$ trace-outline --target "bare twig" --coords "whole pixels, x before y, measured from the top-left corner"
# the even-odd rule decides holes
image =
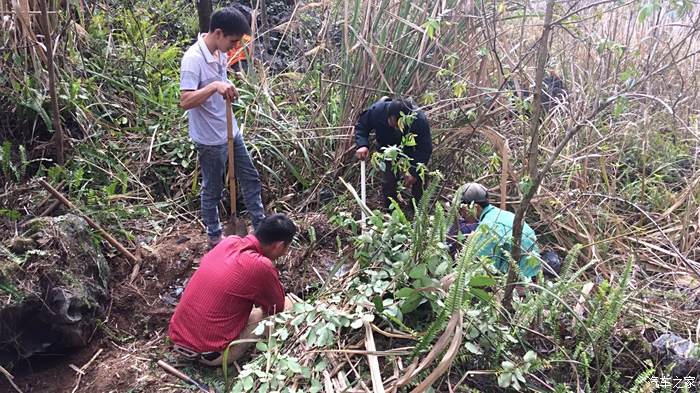
[[[106,241],[119,250],[122,255],[127,258],[130,262],[135,263],[139,262],[139,259],[130,252],[118,241],[107,232],[100,226],[74,206],[68,199],[50,185],[44,179],[39,179],[38,182],[57,199],[67,207],[72,210],[86,221],[89,225],[100,233],[104,237]]]
[[[76,393],[80,385],[80,384],[82,377],[85,373],[85,372],[88,368],[97,358],[103,351],[101,347],[93,356],[90,360],[79,369],[73,365],[71,363],[72,368],[76,371],[77,377],[76,385],[72,391],[72,393]]]
[[[533,111],[530,121],[530,147],[528,157],[528,172],[531,180],[535,178],[537,173],[539,138],[539,132],[541,120],[542,108],[541,102],[542,86],[548,53],[549,37],[552,26],[551,22],[553,13],[554,1],[548,0],[546,6],[544,28],[538,52],[534,97],[533,102]],[[529,200],[524,198],[516,212],[513,227],[513,237],[514,241],[513,250],[513,260],[516,265],[520,258],[521,253],[520,248],[523,225],[524,214],[529,205]],[[514,284],[517,278],[517,269],[512,265],[508,271],[507,281],[503,301],[503,305],[506,310],[512,311],[512,297],[514,288]]]
[[[10,384],[15,390],[15,391],[19,393],[23,393],[21,389],[15,384],[13,380],[14,378],[4,367],[0,366],[0,373],[2,373],[7,379]]]

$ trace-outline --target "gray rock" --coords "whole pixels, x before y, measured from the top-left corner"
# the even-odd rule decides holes
[[[674,363],[672,373],[674,377],[681,377],[689,375],[700,375],[700,362],[697,357],[700,352],[700,347],[691,341],[670,333],[663,334],[652,343],[654,353],[658,355],[665,364]]]
[[[0,364],[6,365],[41,352],[62,352],[86,346],[93,335],[97,320],[103,317],[109,296],[108,286],[110,270],[91,229],[82,218],[69,214],[64,216],[39,218],[28,222],[22,238],[30,239],[34,249],[23,250],[13,247],[13,252],[6,249],[0,255]]]

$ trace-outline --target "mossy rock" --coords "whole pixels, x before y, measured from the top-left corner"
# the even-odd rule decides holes
[[[4,246],[0,246],[0,364],[9,365],[16,360],[29,357],[37,353],[68,350],[85,346],[93,335],[97,321],[103,317],[109,298],[109,266],[92,231],[83,218],[70,214],[62,216],[35,219],[28,223],[27,230],[20,238],[10,239]]]

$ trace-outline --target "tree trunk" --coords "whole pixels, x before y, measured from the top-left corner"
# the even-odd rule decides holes
[[[212,5],[211,0],[197,0],[197,8],[199,23],[199,27],[200,33],[205,33],[209,31],[209,28],[212,11]]]
[[[53,128],[55,133],[54,140],[56,151],[56,156],[57,164],[61,166],[64,164],[64,151],[63,134],[56,90],[56,78],[54,65],[54,61],[52,27],[48,15],[48,9],[47,0],[43,0],[41,4],[41,10],[44,27],[44,42],[46,47],[47,57],[47,68],[49,80],[49,92],[52,106]]]
[[[261,13],[261,25],[263,34],[263,38],[264,50],[266,51],[270,50],[270,29],[268,16],[267,11],[267,5],[265,0],[259,0],[259,5]]]
[[[547,0],[543,32],[538,51],[535,81],[535,89],[533,99],[533,110],[530,120],[530,145],[528,157],[528,164],[529,188],[524,191],[524,196],[516,211],[512,230],[513,240],[513,246],[511,252],[513,260],[512,265],[517,265],[522,255],[521,248],[522,233],[524,216],[530,204],[531,199],[539,184],[534,184],[538,174],[537,169],[540,125],[541,121],[542,107],[541,103],[542,87],[548,53],[549,37],[552,26],[554,0]],[[503,301],[504,308],[508,311],[512,311],[512,297],[517,275],[516,266],[510,266]]]

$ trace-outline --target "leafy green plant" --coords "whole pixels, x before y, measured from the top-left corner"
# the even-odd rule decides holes
[[[13,179],[16,181],[20,181],[26,176],[27,168],[30,162],[27,157],[26,149],[22,144],[17,147],[18,162],[16,164],[12,156],[12,143],[9,141],[4,141],[0,149],[0,169],[4,178],[7,179]]]
[[[506,360],[500,363],[502,370],[498,377],[498,386],[504,388],[512,387],[520,392],[521,388],[521,383],[526,383],[525,375],[529,372],[537,360],[537,354],[533,351],[529,350],[524,356],[521,363],[516,364],[511,361]]]

